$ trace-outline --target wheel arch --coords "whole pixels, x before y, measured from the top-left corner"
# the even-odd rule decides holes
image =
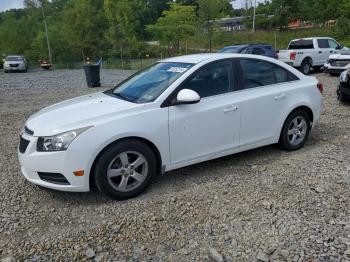
[[[309,56],[308,55],[306,56],[302,59],[302,63],[301,64],[305,61],[310,61],[312,67],[313,65],[313,59]]]
[[[94,170],[96,163],[98,159],[101,155],[104,152],[110,147],[122,141],[130,140],[134,140],[139,141],[145,144],[151,149],[155,156],[157,161],[157,171],[159,174],[164,172],[163,163],[161,155],[159,150],[155,144],[149,140],[145,138],[137,136],[128,136],[130,137],[125,137],[117,139],[111,142],[103,148],[100,151],[96,156],[93,161],[92,165],[90,169],[89,178],[89,185],[90,189],[94,184],[94,180],[92,174]]]
[[[314,118],[314,113],[310,107],[306,105],[299,105],[289,112],[290,113],[286,115],[282,124],[280,128],[279,137],[280,139],[283,129],[283,127],[288,117],[293,113],[298,110],[302,110],[306,112],[308,115],[310,119],[311,125],[313,124]]]

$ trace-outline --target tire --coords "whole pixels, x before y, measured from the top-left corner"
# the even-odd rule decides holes
[[[152,181],[157,173],[157,160],[152,150],[145,144],[137,140],[126,140],[110,145],[97,159],[92,173],[95,184],[99,191],[116,200],[121,200],[135,197],[143,192]]]
[[[312,65],[311,61],[308,59],[307,59],[303,61],[300,67],[300,71],[305,75],[309,75],[311,71]]]
[[[350,101],[349,96],[346,95],[342,93],[339,87],[337,89],[337,98],[339,102],[344,103],[348,102]]]
[[[288,151],[294,151],[302,148],[307,140],[310,133],[311,128],[311,124],[309,115],[303,110],[296,110],[291,113],[287,118],[283,126],[279,142],[280,146],[281,146]],[[304,125],[301,125],[302,121],[304,121]],[[295,139],[294,141],[293,143],[293,139]]]
[[[339,73],[330,73],[330,76],[336,77],[340,75]]]

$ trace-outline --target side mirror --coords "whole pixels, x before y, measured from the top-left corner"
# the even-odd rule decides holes
[[[198,93],[192,90],[188,89],[182,89],[177,95],[177,99],[175,103],[175,104],[179,105],[180,104],[194,104],[199,102],[201,98],[200,97]]]
[[[344,49],[343,48],[343,46],[339,45],[335,48],[338,50]]]

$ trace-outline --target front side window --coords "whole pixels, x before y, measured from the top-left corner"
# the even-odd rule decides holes
[[[328,38],[329,47],[333,49],[337,49],[339,46],[339,44],[333,40],[329,39]]]
[[[198,93],[201,98],[217,95],[225,93],[232,91],[233,80],[232,69],[232,61],[228,60],[212,63],[199,69],[183,84],[182,89],[190,89]]]
[[[319,39],[317,40],[319,48],[323,48],[322,49],[326,48],[330,48],[330,47],[328,39]]]
[[[111,91],[110,94],[119,98],[125,100],[136,103],[147,103],[152,102],[158,98],[168,87],[184,73],[193,66],[193,64],[187,63],[166,62],[162,62],[150,66],[140,71],[120,84]]]
[[[255,59],[240,59],[240,64],[242,75],[242,85],[243,85],[242,89],[247,89],[264,86],[287,82],[292,81],[299,80],[296,76],[287,70],[275,64],[266,61]]]

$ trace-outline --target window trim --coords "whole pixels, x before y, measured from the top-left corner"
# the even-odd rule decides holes
[[[230,89],[231,91],[224,93],[201,98],[201,100],[204,99],[215,97],[222,95],[224,95],[237,91],[237,83],[238,85],[237,79],[238,75],[233,72],[237,69],[236,68],[234,64],[233,58],[226,58],[218,60],[217,60],[207,63],[196,70],[192,73],[174,89],[171,93],[162,103],[160,107],[162,108],[166,107],[177,106],[172,101],[176,96],[181,89],[183,89],[183,85],[196,74],[200,70],[207,66],[211,66],[210,65],[215,63],[227,61],[231,63],[231,76],[233,81],[231,83]]]
[[[298,77],[293,73],[287,69],[277,64],[263,59],[253,58],[243,57],[239,57],[241,58],[234,58],[234,64],[236,64],[236,68],[235,72],[237,72],[237,74],[236,78],[238,82],[237,88],[239,88],[235,91],[245,91],[263,88],[268,87],[275,86],[288,83],[292,83],[295,82],[300,81],[300,78]],[[242,68],[240,62],[241,59],[250,60],[257,60],[265,62],[271,64],[284,70],[288,72],[293,75],[296,79],[296,80],[289,81],[278,83],[271,84],[267,85],[259,86],[251,88],[244,88],[243,73]]]

